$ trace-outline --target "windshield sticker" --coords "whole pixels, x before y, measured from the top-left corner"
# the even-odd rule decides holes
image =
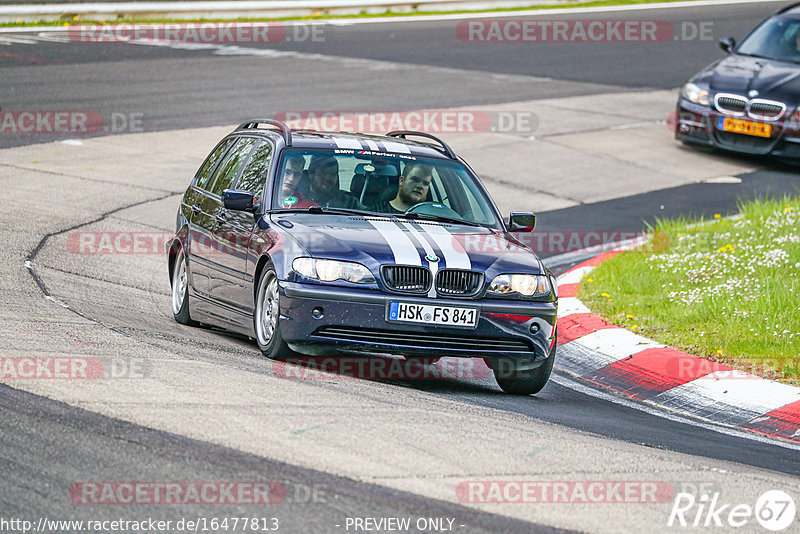
[[[363,170],[367,172],[371,172],[375,171],[375,167],[372,165],[366,164],[368,165],[364,165]]]
[[[357,155],[376,156],[396,158],[411,160],[416,160],[416,157],[405,154],[367,150],[357,151]]]
[[[294,196],[290,196],[283,199],[282,204],[286,207],[290,207],[297,203],[298,199]]]

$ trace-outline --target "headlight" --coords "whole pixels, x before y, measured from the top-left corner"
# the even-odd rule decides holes
[[[306,278],[329,282],[335,281],[339,279],[355,283],[374,283],[375,279],[369,270],[363,265],[358,263],[334,260],[307,258],[307,257],[296,258],[293,262],[293,270]]]
[[[503,274],[494,278],[489,287],[488,293],[498,295],[520,295],[526,297],[545,297],[550,295],[553,290],[548,277],[544,275],[510,274]]]
[[[682,97],[694,103],[695,103],[707,106],[710,104],[709,94],[708,90],[702,88],[695,84],[690,82],[685,84],[682,89],[681,94]]]

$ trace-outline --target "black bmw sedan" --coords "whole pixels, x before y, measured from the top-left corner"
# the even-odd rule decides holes
[[[740,153],[775,156],[788,159],[800,158],[800,37],[800,3],[796,3],[777,12],[761,23],[738,46],[733,38],[725,38],[719,44],[730,55],[713,63],[694,76],[682,87],[677,105],[676,138],[686,143],[700,144]]]

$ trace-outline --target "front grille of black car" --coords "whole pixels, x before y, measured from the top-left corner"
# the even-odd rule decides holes
[[[445,269],[438,272],[436,278],[436,288],[437,292],[443,295],[454,296],[470,296],[476,294],[481,288],[483,284],[483,273],[474,271],[454,269]]]
[[[724,96],[718,96],[716,99],[716,105],[718,110],[724,113],[738,115],[745,113],[747,106],[747,101],[744,97]]]
[[[394,265],[382,266],[382,277],[385,284],[391,289],[402,292],[411,293],[423,293],[427,292],[431,285],[431,273],[426,267]]]
[[[526,340],[518,338],[478,338],[474,337],[418,332],[409,332],[390,330],[369,329],[339,326],[324,326],[315,331],[311,336],[342,341],[349,341],[360,344],[381,345],[387,345],[383,350],[402,353],[403,349],[462,350],[491,353],[498,352],[534,352],[531,344]]]
[[[786,105],[778,101],[759,99],[749,100],[742,96],[731,94],[719,94],[715,96],[715,105],[716,109],[724,114],[739,117],[747,116],[751,119],[769,121],[774,121],[782,117],[786,109]]]
[[[749,113],[750,117],[754,118],[758,118],[766,120],[774,120],[782,116],[787,106],[779,102],[766,101],[762,100],[758,100],[750,102]]]

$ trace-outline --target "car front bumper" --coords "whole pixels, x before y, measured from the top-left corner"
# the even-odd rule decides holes
[[[773,125],[774,134],[767,138],[721,131],[717,126],[718,119],[726,116],[706,106],[697,105],[680,98],[677,105],[677,116],[675,126],[675,135],[677,139],[685,142],[710,146],[721,149],[740,153],[758,155],[769,155],[788,158],[800,158],[800,132],[797,124],[793,123],[790,118],[768,123]],[[786,116],[791,117],[792,113]]]
[[[555,344],[557,303],[491,299],[472,300],[464,299],[436,299],[414,296],[385,294],[379,290],[328,286],[280,281],[281,334],[292,349],[309,355],[368,353],[383,353],[433,357],[449,356],[454,357],[509,358],[531,362],[545,361]],[[432,305],[478,308],[480,314],[477,327],[473,329],[445,326],[391,322],[387,320],[387,305],[393,301]]]

